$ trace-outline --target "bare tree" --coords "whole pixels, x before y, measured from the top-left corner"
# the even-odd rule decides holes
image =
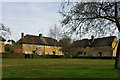
[[[65,53],[69,53],[71,42],[72,44],[72,39],[68,36],[65,34],[63,34],[61,39],[59,40],[59,44],[61,44],[62,48],[62,52]]]
[[[9,42],[10,45],[10,42],[12,46],[15,42],[12,38],[10,41],[10,39],[6,42]]]
[[[54,26],[49,29],[49,34],[47,35],[57,40],[59,40],[61,35],[61,29],[55,24]]]
[[[97,36],[98,37],[104,36],[110,34],[110,35],[116,32],[117,34],[117,31],[120,32],[120,18],[118,4],[120,2],[74,2],[72,3],[68,1],[69,2],[63,3],[62,3],[60,11],[60,15],[61,13],[63,17],[63,19],[61,23],[67,30],[66,31],[70,34],[78,34],[80,38],[81,38],[86,35],[91,35],[89,34],[93,35],[93,34]],[[116,59],[114,67],[116,69],[120,68],[118,65],[119,65],[119,61],[120,47],[120,43],[119,41],[119,45],[117,50]],[[65,8],[67,7],[70,6],[70,8],[68,9]]]
[[[0,36],[5,37],[3,38],[8,38],[10,36],[8,35],[12,35],[11,34],[10,28],[9,28],[5,26],[1,23],[0,24]]]

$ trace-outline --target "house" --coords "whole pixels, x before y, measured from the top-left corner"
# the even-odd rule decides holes
[[[0,53],[6,52],[5,51],[5,42],[6,40],[2,37],[0,35]]]
[[[42,36],[42,34],[39,34],[39,36],[31,35],[28,34],[24,36],[24,33],[21,33],[21,39],[16,42],[15,45],[21,50],[17,50],[20,51],[17,53],[22,53],[33,54],[34,53],[40,55],[63,55],[61,50],[60,49],[62,48],[58,42],[58,41],[52,38]]]
[[[71,45],[71,49],[69,50],[73,53],[71,54],[82,56],[88,56],[91,57],[89,56],[93,57],[91,56],[95,57],[97,56],[98,57],[115,57],[117,52],[118,42],[116,36],[105,37],[103,38],[96,38],[95,40],[93,35],[91,38],[92,39],[85,39],[76,41]]]

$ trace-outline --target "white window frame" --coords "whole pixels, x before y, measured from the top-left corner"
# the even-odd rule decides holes
[[[42,47],[42,45],[38,45],[38,47]]]
[[[30,54],[30,51],[25,51],[25,54]]]
[[[60,55],[60,52],[57,52],[58,55]]]
[[[97,54],[95,53],[93,53],[93,56],[97,56]]]
[[[40,51],[37,52],[39,53],[37,54],[42,55],[42,52]]]
[[[27,47],[28,47],[31,45],[29,44],[24,45]]]
[[[50,53],[51,52],[47,51],[47,55],[50,55]]]
[[[59,49],[60,49],[59,45],[58,48]]]
[[[113,51],[113,57],[115,53]]]
[[[104,55],[105,56],[109,56],[109,53],[107,52],[105,52]],[[106,54],[107,54],[108,55],[106,55]]]
[[[47,46],[47,48],[50,48],[50,46]]]
[[[34,43],[33,46],[34,47],[35,47]]]

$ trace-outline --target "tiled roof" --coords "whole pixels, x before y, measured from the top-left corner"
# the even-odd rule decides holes
[[[79,40],[75,41],[71,46],[72,47],[77,47],[75,48],[80,47],[91,46],[95,47],[93,46],[111,46],[114,39],[115,38],[117,37],[114,36],[109,36],[111,37],[98,38],[93,40],[95,41],[91,42],[91,39],[87,39]]]
[[[7,41],[2,37],[0,36],[0,41]]]
[[[21,38],[18,42],[17,40],[16,44],[34,44],[45,45],[49,45],[54,46],[52,45],[59,46],[60,46],[58,42],[56,42],[58,41],[52,38],[46,37],[39,38],[41,37],[32,35],[27,35],[25,36],[23,37],[25,38]]]

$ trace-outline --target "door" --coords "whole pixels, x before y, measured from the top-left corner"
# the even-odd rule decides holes
[[[55,55],[55,51],[53,51],[53,55]]]
[[[100,57],[102,57],[102,52],[99,52]]]

